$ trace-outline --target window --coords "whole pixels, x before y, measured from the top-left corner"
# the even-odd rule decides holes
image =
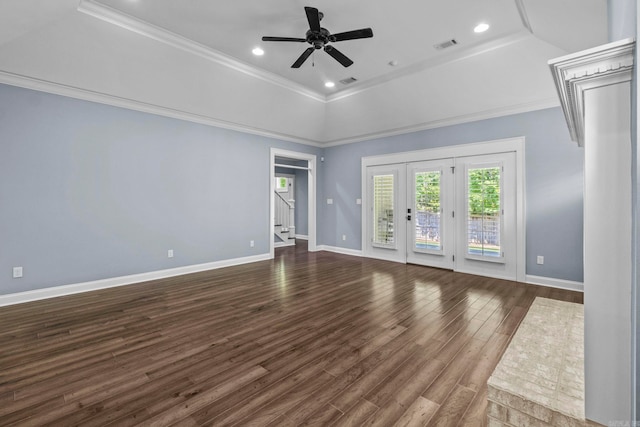
[[[414,176],[415,194],[415,230],[414,249],[421,251],[442,251],[441,234],[441,179],[442,173],[440,169],[434,171],[416,172]]]
[[[377,175],[373,176],[373,239],[372,243],[375,245],[388,246],[395,246],[394,213],[394,184],[394,174],[386,174],[384,175]]]
[[[276,177],[275,180],[275,188],[277,192],[288,192],[289,182],[289,178],[283,177]]]
[[[467,257],[483,257],[500,258],[504,256],[501,249],[501,233],[503,216],[501,191],[502,165],[492,165],[480,167],[468,167],[467,172]]]

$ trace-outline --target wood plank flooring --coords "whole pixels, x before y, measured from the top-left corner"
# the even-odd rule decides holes
[[[486,381],[536,295],[581,303],[583,294],[455,273],[448,271],[320,252],[309,254],[303,241],[297,247],[278,249],[274,260],[8,307],[0,308],[0,425],[121,426],[209,425],[224,426],[364,425],[379,426],[479,426],[485,424]]]

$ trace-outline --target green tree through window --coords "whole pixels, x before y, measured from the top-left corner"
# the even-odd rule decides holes
[[[468,235],[468,254],[475,255],[501,257],[500,237],[501,215],[501,208],[500,167],[486,167],[468,169]]]

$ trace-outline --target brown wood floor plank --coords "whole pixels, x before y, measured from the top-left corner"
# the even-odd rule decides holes
[[[483,427],[487,425],[487,418],[486,414],[487,402],[487,387],[485,384],[477,393],[464,415],[460,423],[460,425],[467,427]]]
[[[363,421],[372,416],[379,408],[375,405],[365,399],[361,399],[355,404],[348,411],[333,424],[335,426],[342,426],[347,427],[361,425]]]
[[[474,391],[458,385],[442,405],[427,425],[435,427],[454,427],[458,425],[460,420],[467,409],[470,403],[476,395]]]
[[[169,425],[366,425],[484,425],[486,406],[486,381],[536,295],[581,303],[583,294],[441,270],[323,252],[307,253],[304,241],[295,247],[276,250],[277,259],[0,308],[0,425],[66,425],[100,426]]]
[[[421,396],[419,396],[411,405],[394,425],[397,427],[404,427],[423,426],[427,424],[439,409],[440,405],[437,404]]]

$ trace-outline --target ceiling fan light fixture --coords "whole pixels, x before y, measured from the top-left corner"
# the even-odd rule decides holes
[[[261,56],[265,54],[264,50],[259,47],[255,47],[252,51],[252,53],[256,56]]]
[[[477,33],[482,33],[488,30],[491,27],[486,23],[480,23],[474,27],[474,32]]]
[[[304,7],[310,29],[305,34],[305,38],[293,37],[285,37],[263,36],[261,41],[278,42],[298,42],[307,43],[311,46],[304,51],[293,64],[290,68],[300,68],[314,50],[318,50],[322,49],[333,58],[345,67],[351,66],[354,62],[329,43],[373,37],[373,32],[371,28],[365,28],[333,34],[332,34],[325,28],[321,27],[320,21],[324,16],[316,7]]]

